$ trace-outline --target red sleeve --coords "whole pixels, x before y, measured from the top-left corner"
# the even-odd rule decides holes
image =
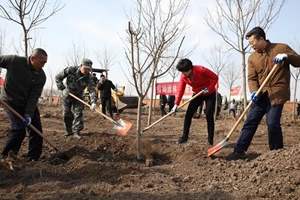
[[[218,82],[218,76],[212,71],[206,68],[202,68],[204,69],[204,73],[206,78],[209,79],[209,83],[208,81],[209,84],[207,88],[210,94],[216,90],[216,86]]]

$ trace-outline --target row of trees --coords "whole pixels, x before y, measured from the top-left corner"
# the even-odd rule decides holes
[[[142,130],[141,117],[142,102],[146,95],[150,93],[153,100],[154,97],[154,87],[156,80],[169,74],[174,81],[179,74],[175,68],[173,67],[178,58],[191,56],[197,45],[184,49],[185,33],[188,29],[188,25],[185,18],[190,2],[189,0],[171,0],[167,1],[157,0],[134,0],[134,10],[131,15],[127,14],[128,22],[128,27],[126,31],[126,35],[123,39],[128,67],[130,74],[127,78],[129,83],[134,87],[139,98],[139,103],[137,111],[137,158],[141,159],[141,134]],[[204,19],[208,27],[219,37],[224,41],[223,45],[214,44],[209,56],[205,55],[203,56],[209,67],[218,75],[223,79],[224,84],[228,86],[229,91],[233,88],[239,78],[242,77],[242,83],[244,102],[246,107],[247,94],[246,89],[246,57],[249,52],[249,45],[245,43],[245,33],[253,27],[258,25],[267,30],[277,19],[287,0],[214,0],[215,4],[215,8],[207,11],[206,17]],[[23,34],[23,43],[22,48],[26,57],[34,45],[31,33],[37,30],[43,22],[64,8],[60,1],[55,1],[52,8],[46,14],[47,0],[7,0],[7,6],[0,5],[1,17],[14,23],[19,24]],[[77,65],[82,57],[86,55],[87,51],[78,47],[74,44],[66,58],[66,65]],[[102,68],[109,69],[114,63],[115,55],[105,48],[103,53],[96,52],[98,60]],[[241,64],[236,64],[231,58],[232,53],[238,53],[241,57]],[[295,90],[294,94],[296,95],[297,80],[299,79],[299,70],[294,70],[292,75],[295,80]],[[148,125],[151,125],[152,105],[149,110]],[[241,70],[243,76],[240,76],[237,69]],[[0,37],[0,42],[3,42],[2,37]],[[298,45],[295,50],[300,50]],[[1,44],[0,51],[3,50]]]

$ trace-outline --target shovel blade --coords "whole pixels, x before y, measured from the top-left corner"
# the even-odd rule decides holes
[[[131,128],[132,124],[132,123],[125,120],[122,120],[121,118],[117,120],[117,123],[121,125],[121,126],[116,125],[112,128],[118,131],[118,133],[120,133],[122,135],[126,135],[130,128]]]
[[[211,148],[207,151],[207,156],[211,156],[212,155],[221,149],[225,146],[226,146],[228,139],[229,138],[227,138],[223,140],[216,145]]]

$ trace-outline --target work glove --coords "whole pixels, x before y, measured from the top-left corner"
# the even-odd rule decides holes
[[[285,60],[286,60],[287,56],[288,58],[287,54],[277,54],[275,58],[274,57],[274,62],[275,64],[280,63]]]
[[[23,123],[26,127],[30,125],[31,123],[31,117],[25,117],[25,120],[24,118]]]
[[[255,103],[257,102],[260,97],[259,95],[257,96],[255,96],[257,91],[253,91],[251,94],[251,101]]]
[[[62,97],[65,98],[69,96],[69,91],[66,87],[63,91],[62,89]]]
[[[97,107],[96,103],[92,103],[90,106],[90,109],[94,111]]]
[[[176,109],[178,109],[178,105],[176,103],[171,110],[171,113],[175,113],[175,115],[178,110]]]
[[[201,91],[203,94],[209,93],[209,92],[207,88],[202,88]]]

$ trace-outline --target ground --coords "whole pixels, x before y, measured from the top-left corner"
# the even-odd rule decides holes
[[[12,165],[0,165],[0,199],[31,199],[48,200],[64,199],[87,200],[100,199],[113,200],[117,199],[127,200],[132,199],[147,200],[151,199],[160,200],[168,200],[201,199],[205,200],[262,199],[299,199],[300,193],[300,170],[299,120],[293,121],[289,113],[284,112],[282,119],[282,126],[285,146],[284,150],[272,151],[268,149],[267,129],[264,119],[261,123],[247,153],[248,160],[228,161],[224,158],[230,153],[241,129],[242,123],[238,126],[225,147],[211,157],[207,157],[207,150],[212,147],[207,145],[206,121],[202,115],[199,119],[193,119],[189,141],[185,144],[177,144],[176,140],[181,136],[184,111],[179,112],[176,116],[170,116],[142,134],[142,160],[136,160],[136,109],[125,110],[121,115],[122,119],[129,121],[134,124],[125,137],[113,129],[114,124],[108,120],[104,121],[98,113],[85,109],[84,114],[85,126],[81,139],[62,137],[65,132],[62,120],[61,105],[42,105],[40,109],[44,134],[63,154],[68,156],[69,160],[63,160],[58,152],[45,141],[42,155],[39,162],[25,162],[28,145],[28,138],[26,137],[17,158],[9,158]],[[215,144],[223,140],[235,123],[235,118],[223,118],[216,121],[215,132]],[[0,110],[0,147],[2,152],[9,129],[9,122],[5,112]],[[147,117],[145,113],[142,117],[142,128],[147,126]],[[153,122],[160,118],[158,110],[153,117]],[[10,166],[14,170],[9,170]]]

